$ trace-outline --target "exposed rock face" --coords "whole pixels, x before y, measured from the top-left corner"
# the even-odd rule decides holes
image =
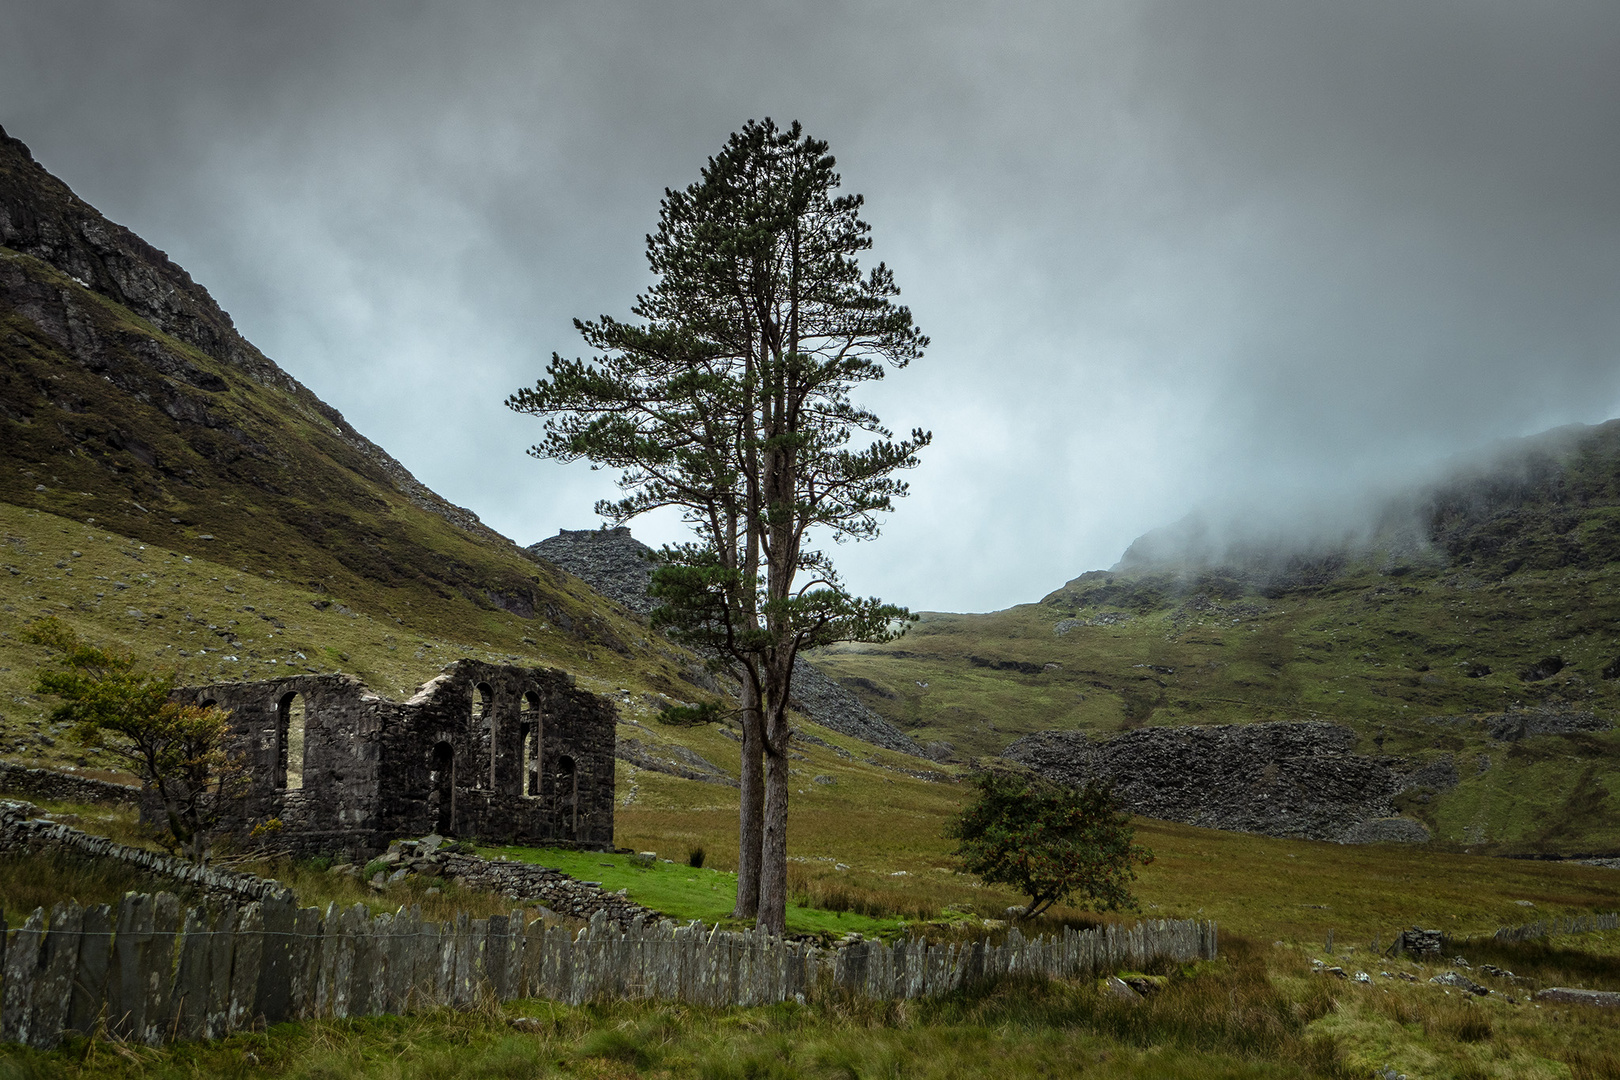
[[[645,616],[657,603],[648,593],[651,574],[658,563],[656,551],[634,539],[628,527],[597,530],[560,530],[558,535],[529,546],[526,550],[582,579],[596,591]],[[924,748],[863,704],[858,698],[800,658],[794,669],[792,692],[793,704],[818,724],[886,749],[917,756],[926,756]]]
[[[140,315],[158,329],[263,384],[290,391],[302,407],[318,414],[337,436],[416,505],[482,537],[503,545],[509,542],[482,524],[472,511],[451,504],[419,482],[397,460],[355,430],[338,411],[323,402],[242,337],[209,293],[163,253],[126,228],[109,221],[34,160],[26,145],[0,130],[0,246],[40,260],[73,279],[77,284]],[[13,268],[0,283],[18,309],[72,355],[93,368],[104,343],[94,340],[92,321],[81,312],[82,300],[72,288],[39,290]],[[169,353],[157,341],[142,344],[143,358],[154,371],[205,392],[201,395],[168,395],[162,406],[176,419],[207,423],[208,395],[227,390],[227,381]]]
[[[1137,729],[1100,742],[1074,732],[1040,732],[1015,742],[1003,755],[1058,783],[1079,784],[1089,779],[1110,779],[1131,813],[1212,828],[1350,843],[1391,841],[1424,842],[1430,837],[1421,822],[1396,816],[1392,798],[1409,787],[1432,786],[1433,777],[1398,759],[1369,758],[1352,753],[1357,734],[1332,723],[1281,723]]]
[[[616,752],[617,758],[640,768],[688,779],[736,788],[740,786],[737,779],[689,748],[675,744],[648,744],[632,738],[618,740]]]
[[[1613,726],[1613,720],[1587,712],[1554,708],[1544,708],[1535,710],[1514,711],[1490,716],[1486,721],[1492,738],[1510,742],[1541,735],[1567,735],[1579,733],[1609,731]]]

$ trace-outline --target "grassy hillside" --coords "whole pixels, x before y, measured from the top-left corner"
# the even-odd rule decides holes
[[[1149,562],[1083,575],[1036,603],[985,615],[928,614],[904,639],[886,646],[836,646],[815,661],[918,740],[947,740],[966,756],[995,754],[1023,734],[1054,728],[1104,735],[1139,726],[1319,719],[1348,724],[1362,733],[1361,752],[1453,758],[1461,780],[1455,790],[1411,798],[1404,810],[1428,822],[1441,843],[1485,851],[1521,850],[1579,852],[1620,850],[1620,734],[1605,730],[1507,740],[1492,736],[1538,712],[1612,720],[1620,711],[1620,551],[1614,544],[1620,513],[1620,421],[1529,445],[1516,456],[1428,491],[1401,535],[1364,549],[1172,567]]]

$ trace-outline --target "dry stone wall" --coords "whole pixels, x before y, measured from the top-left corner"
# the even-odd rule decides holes
[[[522,905],[539,905],[552,914],[587,919],[601,913],[613,924],[626,927],[636,920],[657,919],[659,913],[638,904],[617,893],[608,892],[595,883],[580,881],[555,869],[528,863],[488,859],[447,849],[438,835],[419,840],[395,842],[381,860],[391,868],[391,879],[410,874],[450,878],[465,887],[503,895]]]
[[[53,770],[29,768],[11,763],[0,762],[0,793],[56,801],[96,803],[139,803],[141,794],[139,788]]]
[[[109,860],[154,878],[170,881],[212,901],[242,902],[289,897],[289,889],[276,880],[196,864],[161,853],[123,845],[104,837],[94,836],[65,825],[32,816],[36,808],[24,803],[0,800],[0,855],[25,856],[56,851],[91,860]]]

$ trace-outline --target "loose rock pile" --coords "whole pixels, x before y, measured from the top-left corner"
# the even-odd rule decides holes
[[[1455,783],[1455,768],[1447,758],[1438,769],[1395,758],[1375,758],[1355,754],[1356,732],[1323,722],[1271,723],[1172,728],[1142,728],[1099,741],[1077,732],[1042,731],[1014,742],[1003,755],[1058,783],[1078,785],[1090,780],[1110,780],[1131,813],[1211,828],[1350,843],[1427,841],[1428,829],[1414,819],[1396,816],[1392,797],[1407,789]]]

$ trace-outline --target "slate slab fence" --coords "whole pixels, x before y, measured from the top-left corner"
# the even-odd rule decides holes
[[[1557,917],[1512,927],[1500,927],[1493,935],[1496,941],[1516,943],[1556,935],[1583,933],[1604,930],[1620,929],[1620,913],[1611,912],[1569,917]]]
[[[578,931],[515,911],[506,916],[428,923],[416,908],[373,917],[365,906],[298,909],[285,898],[184,910],[174,895],[130,893],[115,907],[58,903],[49,914],[37,908],[18,930],[0,936],[0,1040],[50,1049],[67,1033],[100,1034],[146,1044],[206,1038],[292,1019],[393,1014],[435,1006],[465,1007],[486,999],[548,998],[576,1004],[599,999],[653,998],[716,1006],[755,1005],[837,991],[886,999],[928,996],[1011,975],[1077,976],[1143,966],[1156,959],[1188,961],[1216,956],[1218,931],[1213,921],[1154,921],[1026,939],[1014,928],[1002,944],[855,941],[831,950],[753,932],[638,920],[621,929],[600,912]]]

